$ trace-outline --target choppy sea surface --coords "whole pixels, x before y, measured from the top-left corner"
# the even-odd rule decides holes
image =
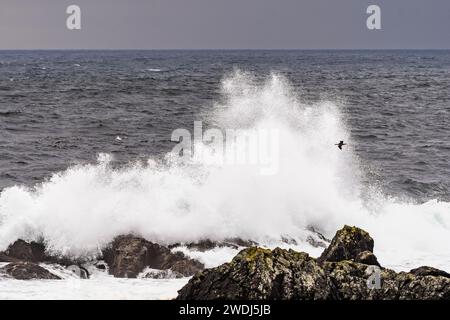
[[[305,243],[311,225],[329,238],[346,223],[367,229],[375,240],[375,252],[383,265],[400,271],[426,264],[450,271],[450,61],[450,51],[230,51],[0,51],[0,251],[19,238],[30,240],[44,239],[50,251],[69,256],[95,256],[115,235],[132,232],[163,244],[235,237],[253,239],[270,247],[284,245],[280,239],[288,237],[296,240],[297,248],[318,256],[321,252]],[[277,172],[271,175],[262,175],[251,166],[217,165],[204,160],[188,163],[173,161],[171,133],[180,128],[193,131],[194,121],[203,121],[204,128],[239,129],[241,133],[270,128],[278,131]],[[105,296],[101,281],[91,279],[74,298],[166,298],[174,296],[182,281],[122,280],[107,278],[105,286],[119,290],[122,294]],[[0,297],[30,298],[45,290],[54,298],[63,286],[44,281],[26,283],[0,279]],[[201,260],[211,267],[226,261],[236,252],[218,252],[202,254]],[[152,287],[154,294],[139,295],[142,282]],[[333,146],[341,139],[347,143],[342,151]],[[186,252],[194,257],[200,253]]]

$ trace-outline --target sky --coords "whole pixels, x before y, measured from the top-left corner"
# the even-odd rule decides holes
[[[0,49],[450,49],[450,0],[167,0],[0,0]],[[381,30],[369,30],[366,25],[367,16],[366,9],[373,3],[381,8]],[[81,30],[69,30],[66,26],[68,5],[78,5],[81,9]]]

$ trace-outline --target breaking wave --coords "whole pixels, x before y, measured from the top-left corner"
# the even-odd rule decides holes
[[[161,243],[168,243],[237,237],[264,242],[278,241],[284,236],[289,236],[301,242],[306,239],[307,228],[311,226],[330,237],[345,224],[356,225],[369,231],[375,240],[375,252],[382,264],[403,267],[429,264],[450,270],[450,203],[434,201],[418,204],[396,200],[383,194],[374,187],[363,185],[364,170],[352,149],[351,136],[340,115],[340,105],[330,102],[323,102],[312,105],[304,104],[286,79],[274,74],[262,83],[249,74],[237,72],[223,80],[221,101],[208,116],[218,127],[248,130],[275,128],[279,134],[278,169],[275,174],[263,175],[253,166],[226,164],[219,165],[200,160],[189,163],[174,161],[174,155],[169,153],[164,160],[150,159],[145,163],[134,163],[115,169],[111,164],[111,155],[99,154],[98,163],[71,167],[64,171],[56,173],[48,180],[31,188],[16,186],[3,190],[0,196],[0,251],[17,239],[34,240],[44,239],[50,251],[71,256],[93,256],[117,235],[131,232]],[[341,151],[333,145],[338,140],[349,141],[348,148]]]

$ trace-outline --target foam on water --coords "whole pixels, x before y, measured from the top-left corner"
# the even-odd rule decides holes
[[[301,99],[282,77],[274,75],[261,84],[250,75],[238,72],[223,80],[223,97],[208,117],[221,127],[248,130],[274,128],[279,132],[279,171],[272,175],[262,175],[254,166],[232,165],[213,165],[207,162],[183,163],[172,161],[173,155],[168,155],[166,161],[151,159],[146,163],[134,163],[118,169],[110,165],[111,155],[101,154],[97,164],[70,167],[65,171],[54,174],[49,180],[30,189],[22,186],[7,188],[0,194],[0,251],[17,239],[34,240],[45,239],[49,250],[63,254],[77,256],[94,256],[116,235],[132,232],[154,241],[165,243],[237,237],[268,243],[279,243],[282,236],[289,236],[304,244],[307,234],[306,227],[313,226],[329,237],[345,224],[356,225],[369,231],[375,240],[375,251],[381,263],[398,269],[426,264],[450,270],[450,203],[432,201],[422,204],[400,202],[360,183],[364,174],[362,166],[352,150],[352,142],[349,132],[341,118],[339,104],[324,102],[313,105],[302,104]],[[348,141],[348,147],[341,151],[333,145],[340,140]],[[317,250],[305,245],[303,249],[317,255]]]
[[[131,279],[115,278],[103,272],[91,273],[91,278],[88,280],[78,278],[66,269],[56,266],[42,264],[42,266],[61,277],[64,280],[17,280],[0,277],[0,300],[9,299],[25,299],[50,300],[54,299],[63,300],[93,299],[98,300],[116,300],[136,299],[145,300],[174,299],[177,295],[177,291],[187,283],[190,278],[172,279]]]

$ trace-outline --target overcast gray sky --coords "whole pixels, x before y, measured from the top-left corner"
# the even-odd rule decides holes
[[[365,48],[399,48],[403,49],[450,48],[450,0],[241,0],[51,0],[0,0],[0,49],[179,49],[261,49]],[[80,5],[82,14],[82,30],[71,31],[66,28],[66,7],[72,4]],[[366,28],[366,10],[369,4],[378,4],[381,8],[382,30],[371,31]]]

